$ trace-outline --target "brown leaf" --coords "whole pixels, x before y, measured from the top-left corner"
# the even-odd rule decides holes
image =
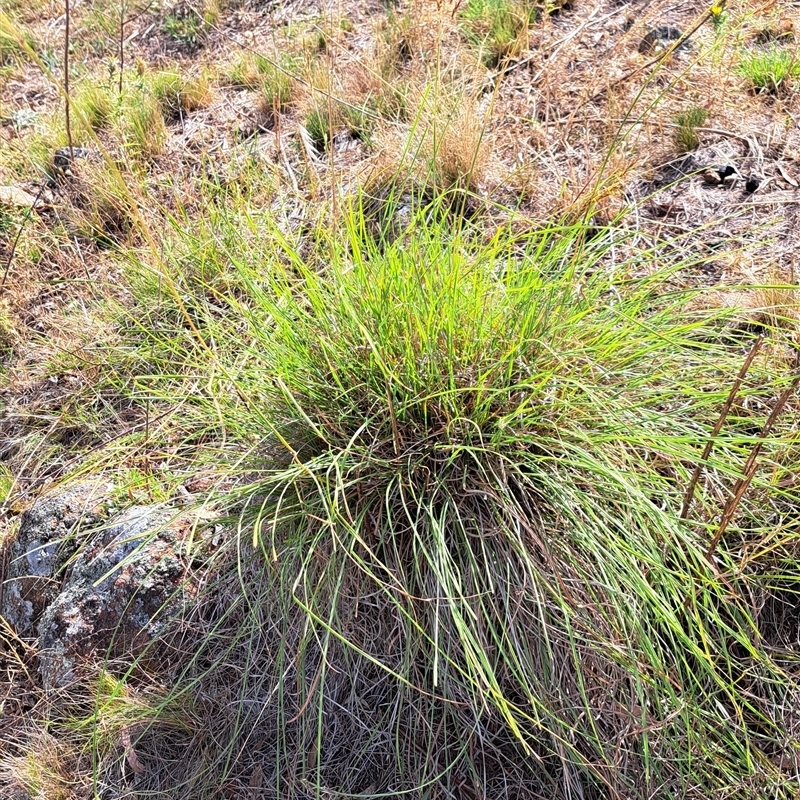
[[[126,760],[128,764],[135,773],[140,775],[146,773],[146,768],[139,759],[133,746],[131,741],[130,728],[123,728],[121,732],[121,738],[122,744],[125,750]]]

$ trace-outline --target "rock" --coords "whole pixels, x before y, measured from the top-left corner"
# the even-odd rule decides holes
[[[732,179],[735,179],[737,172],[736,167],[730,164],[724,165],[717,165],[713,167],[704,169],[701,173],[701,177],[704,182],[711,185],[718,185],[722,184],[726,186],[730,185]]]
[[[0,186],[0,205],[11,207],[30,208],[39,205],[37,197],[18,187],[14,186]]]
[[[80,159],[88,159],[92,153],[88,148],[78,147],[73,147],[70,151],[70,147],[57,149],[54,153],[53,160],[53,170],[58,173],[65,175],[71,175],[74,161]]]
[[[712,186],[719,185],[723,179],[718,171],[714,169],[706,169],[701,173],[701,177],[704,182]]]
[[[141,653],[168,621],[196,591],[196,584],[187,579],[186,547],[196,519],[188,513],[162,507],[132,507],[109,522],[107,504],[114,485],[100,480],[83,484],[61,494],[43,497],[22,515],[16,537],[10,548],[10,564],[0,599],[0,614],[21,638],[31,640],[38,634],[39,669],[45,688],[64,686],[72,679],[80,662],[93,658],[131,658]]]
[[[85,483],[59,495],[51,495],[40,499],[21,516],[19,529],[11,548],[9,569],[5,582],[0,588],[0,614],[14,629],[20,638],[34,638],[39,618],[49,603],[53,601],[60,591],[60,572],[78,547],[78,529],[99,523],[105,515],[104,503],[113,486],[107,482],[96,481]]]
[[[744,192],[748,194],[751,194],[757,191],[761,184],[761,179],[758,175],[752,174],[746,179]]]
[[[639,52],[643,54],[657,54],[665,51],[684,36],[683,32],[679,29],[670,25],[662,25],[648,32],[641,40],[638,47]],[[688,39],[678,45],[677,50],[684,50],[689,49],[689,44]]]
[[[193,523],[189,515],[176,516],[175,510],[163,508],[132,507],[85,543],[67,570],[60,592],[42,614],[39,624],[39,657],[40,673],[46,688],[63,686],[71,681],[78,662],[91,658],[133,658],[162,630],[164,624],[194,592],[194,586],[187,578],[185,548]]]

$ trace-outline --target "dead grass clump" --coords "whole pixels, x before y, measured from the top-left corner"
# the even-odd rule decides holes
[[[379,51],[372,51],[359,58],[341,64],[343,95],[350,105],[363,108],[375,119],[380,118],[394,122],[407,121],[409,114],[409,97],[413,92],[411,87],[414,79],[411,75],[400,72],[394,73],[381,62]]]
[[[435,195],[448,192],[459,192],[477,193],[488,177],[491,152],[491,138],[486,129],[488,112],[479,103],[475,96],[461,91],[447,91],[442,86],[442,91],[419,98],[416,114],[412,116],[412,134],[410,140],[405,132],[390,133],[381,149],[398,154],[392,167],[399,174],[408,173]]]
[[[129,240],[135,227],[130,207],[130,198],[120,190],[121,175],[117,166],[110,167],[104,163],[85,163],[80,165],[64,187],[64,195],[67,202],[62,208],[62,213],[70,228],[82,238],[103,248],[121,244]]]
[[[76,758],[70,747],[58,737],[50,733],[43,726],[29,732],[18,754],[6,754],[0,758],[0,782],[14,792],[10,797],[39,797],[51,800],[73,800],[79,788],[87,789],[86,782],[91,777],[84,771],[77,770]]]
[[[431,70],[441,71],[443,66],[464,56],[457,16],[453,7],[445,3],[434,3],[424,0],[416,0],[403,12],[391,11],[376,35],[375,57],[380,67],[380,74],[386,79],[399,74],[431,77]]]
[[[435,28],[431,28],[431,19],[422,19],[413,13],[402,15],[390,15],[384,24],[378,50],[382,72],[386,76],[399,73],[415,61],[425,63],[436,49],[437,42]]]
[[[432,131],[433,159],[436,187],[449,191],[455,189],[476,192],[485,179],[491,147],[485,124],[485,119],[474,98],[464,97],[455,110],[445,121],[443,134],[437,142],[437,133]]]
[[[586,176],[575,174],[569,182],[564,184],[556,204],[561,218],[571,224],[588,224],[592,226],[604,226],[612,224],[623,212],[625,205],[625,190],[631,174],[636,167],[637,159],[618,152],[594,166]]]
[[[800,288],[776,281],[768,285],[760,286],[750,290],[734,292],[727,303],[742,310],[746,324],[767,331],[792,330],[800,332]]]

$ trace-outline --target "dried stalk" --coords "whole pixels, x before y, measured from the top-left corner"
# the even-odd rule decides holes
[[[24,217],[20,224],[7,259],[5,267],[0,284],[0,293],[4,290],[6,282],[10,272],[12,263],[23,231],[25,226],[32,215],[33,210],[37,207],[45,189],[46,184],[43,183],[39,189],[32,205],[27,208]]]
[[[708,559],[712,558],[717,546],[734,515],[755,474],[757,467],[757,459],[766,438],[769,434],[788,401],[794,393],[800,381],[800,375],[797,375],[792,382],[779,397],[764,425],[752,450],[744,466],[742,476],[738,479],[733,488],[732,493],[724,508],[717,531],[708,548],[706,555]]]
[[[74,151],[70,120],[70,98],[69,75],[70,26],[70,4],[69,0],[65,0],[65,35],[64,58],[64,80],[65,102],[65,119],[70,157],[70,163],[72,163],[74,158]]]
[[[716,423],[706,444],[700,459],[692,474],[680,514],[680,519],[686,519],[693,499],[694,493],[704,465],[709,457],[713,448],[715,438],[719,433],[734,402],[743,381],[756,355],[763,343],[763,336],[759,336],[749,352],[734,382]]]
[[[124,3],[120,6],[119,17],[119,37],[118,56],[119,66],[118,89],[118,95],[122,97],[123,87],[124,57],[124,46],[125,14],[126,8]]]

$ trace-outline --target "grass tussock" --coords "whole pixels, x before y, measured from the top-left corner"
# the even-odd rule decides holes
[[[702,127],[708,119],[708,110],[701,107],[694,107],[676,115],[675,120],[677,127],[675,134],[675,142],[678,153],[683,155],[696,149],[700,146],[701,140],[697,129]]]
[[[149,88],[157,100],[166,121],[179,119],[184,115],[208,106],[212,100],[213,95],[208,76],[202,73],[192,76],[179,71],[158,71],[146,77]]]
[[[737,69],[739,73],[749,84],[752,91],[758,94],[778,95],[789,91],[800,74],[800,63],[794,48],[772,44],[765,48],[749,49],[741,56]]]
[[[285,113],[296,98],[298,85],[296,78],[299,68],[298,62],[291,58],[284,58],[278,63],[267,62],[264,69],[261,73],[257,88],[258,92],[257,109],[260,115],[273,125],[279,114]]]
[[[127,149],[134,160],[147,163],[164,152],[168,135],[167,126],[161,104],[156,96],[148,92],[139,92],[132,96],[123,113],[121,121],[121,132]]]
[[[739,415],[718,435],[685,519],[680,518],[688,484],[744,355],[712,335],[725,320],[687,311],[685,294],[664,291],[669,275],[634,279],[645,253],[609,272],[606,259],[618,242],[609,230],[589,238],[579,223],[481,241],[433,205],[416,214],[395,244],[375,243],[357,206],[344,216],[344,235],[322,227],[312,254],[260,219],[217,222],[213,258],[228,265],[234,283],[212,281],[209,263],[193,279],[182,256],[174,273],[140,283],[138,291],[160,291],[160,302],[130,313],[147,339],[138,390],[153,398],[180,392],[179,372],[216,374],[227,392],[186,395],[182,421],[215,417],[232,438],[253,443],[241,466],[249,478],[223,502],[238,518],[238,535],[218,554],[209,590],[162,645],[187,653],[174,664],[159,718],[137,729],[136,753],[155,765],[142,784],[160,796],[205,797],[221,774],[260,774],[267,796],[304,798],[334,790],[349,795],[457,793],[466,785],[478,796],[637,796],[687,797],[695,784],[723,792],[732,773],[748,781],[741,797],[791,796],[792,774],[774,759],[796,746],[800,722],[793,717],[799,687],[758,632],[753,593],[774,597],[771,557],[740,570],[740,554],[759,550],[785,494],[767,476],[787,463],[791,427],[782,422],[766,444],[752,494],[741,501],[734,526],[709,554],[724,500],[741,471],[771,404],[791,379],[759,361],[752,366]],[[214,333],[214,352],[194,337],[184,316]],[[265,745],[266,761],[238,743],[243,729]],[[189,734],[191,718],[216,729],[214,740]],[[230,670],[234,663],[259,663],[258,670]],[[236,232],[251,231],[246,250]]]
[[[536,5],[526,1],[520,2],[513,0],[469,0],[465,5],[462,15],[468,35],[479,48],[481,60],[488,68],[496,68],[505,60],[516,57],[526,49],[528,44],[528,29],[538,14]]]
[[[92,131],[97,132],[106,128],[114,121],[117,108],[116,101],[108,87],[100,85],[94,82],[90,82],[80,87],[73,100],[72,105],[76,117],[88,133]]]
[[[384,664],[375,638],[351,632],[357,596],[372,596],[388,630],[399,622],[403,669],[394,661],[384,667],[395,680],[405,681],[413,663],[416,689],[473,708],[475,715],[460,724],[484,743],[499,723],[529,752],[562,756],[586,791],[607,781],[616,792],[627,792],[654,771],[679,794],[689,780],[677,741],[697,741],[692,771],[715,772],[720,750],[734,760],[739,736],[752,743],[746,723],[726,733],[703,725],[705,703],[732,703],[723,674],[702,654],[709,641],[729,630],[742,647],[735,661],[780,676],[756,651],[748,605],[725,602],[697,535],[675,514],[694,448],[683,449],[714,418],[709,396],[681,390],[669,376],[719,370],[715,355],[692,341],[692,322],[677,318],[675,306],[652,307],[648,287],[629,287],[620,305],[608,302],[606,280],[576,274],[568,248],[539,240],[518,263],[503,248],[471,254],[457,237],[442,245],[445,232],[436,229],[378,259],[358,251],[338,275],[300,272],[302,293],[292,279],[273,288],[279,301],[268,305],[275,326],[257,348],[282,369],[265,401],[276,408],[275,435],[286,443],[294,462],[263,483],[254,539],[267,558],[292,567],[293,597],[324,637],[347,641],[361,658]],[[592,721],[609,702],[625,714],[658,724],[671,714],[670,736],[648,733],[631,745],[627,770],[603,768],[610,732]],[[736,440],[718,449],[717,478],[737,470]],[[430,719],[435,701],[419,694],[416,714]],[[637,585],[636,609],[613,602]],[[582,251],[582,267],[599,254]],[[693,607],[707,615],[698,629]],[[701,507],[716,494],[712,481]]]
[[[225,78],[233,87],[252,90],[257,89],[264,75],[268,73],[270,66],[269,60],[259,54],[249,51],[243,51],[236,54],[235,58],[225,71]]]

